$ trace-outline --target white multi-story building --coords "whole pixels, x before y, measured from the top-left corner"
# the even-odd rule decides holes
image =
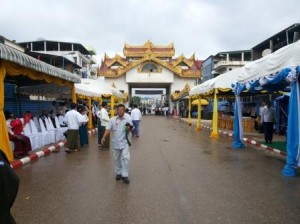
[[[96,53],[94,49],[90,47],[84,47],[81,43],[66,42],[45,40],[41,38],[35,41],[17,43],[25,48],[26,48],[28,54],[36,58],[46,62],[60,68],[68,70],[72,72],[76,73],[84,78],[97,78],[97,74],[96,61],[93,57]]]
[[[236,68],[241,67],[245,65],[249,62],[251,61],[251,50],[242,50],[238,51],[218,52],[213,58],[214,64],[212,73],[214,77],[232,70]]]

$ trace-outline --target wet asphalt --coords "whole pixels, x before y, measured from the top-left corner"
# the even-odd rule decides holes
[[[66,223],[79,224],[101,223],[114,224],[134,224],[153,223],[158,224],[213,223],[300,223],[300,179],[282,177],[281,172],[285,162],[269,153],[263,152],[249,146],[244,150],[232,150],[230,146],[232,140],[227,137],[222,137],[218,140],[210,138],[207,131],[196,132],[193,127],[189,127],[184,123],[170,118],[150,116],[145,116],[142,121],[140,138],[134,138],[131,150],[130,185],[115,180],[113,169],[113,159],[112,150],[98,150],[97,136],[90,136],[90,146],[77,153],[67,154],[63,151],[48,156],[16,170],[21,180],[19,191],[12,213],[18,224],[62,224]]]

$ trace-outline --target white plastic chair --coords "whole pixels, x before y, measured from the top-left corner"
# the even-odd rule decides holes
[[[55,130],[52,122],[50,117],[46,118],[45,117],[46,128],[50,137],[50,143],[54,143],[55,141]]]
[[[30,124],[26,123],[23,129],[23,131],[24,135],[28,137],[30,140],[32,150],[38,149],[37,148],[37,136],[33,134],[32,134],[30,126]]]
[[[40,131],[41,133],[41,128],[39,122],[38,117],[33,117],[33,120],[36,127],[39,133]]]
[[[65,129],[64,129],[61,127],[60,126],[57,116],[55,116],[55,122],[56,130],[55,128],[56,134],[56,141],[58,141],[64,138],[63,132],[64,134]]]
[[[43,137],[42,140],[43,138],[43,145],[47,145],[50,144],[51,140],[50,136],[44,125],[44,124],[41,118],[39,118],[39,123],[41,128],[41,132]]]
[[[30,125],[32,134],[37,136],[36,143],[37,148],[39,148],[43,146],[43,133],[39,132],[38,131],[38,130],[34,121],[32,120],[30,120]]]
[[[63,132],[67,131],[68,129],[69,128],[65,126],[61,126],[59,122],[59,117],[57,116],[55,120],[56,120],[56,121],[60,127],[62,130],[63,128]]]
[[[55,128],[52,121],[50,117],[48,117],[48,120],[51,130],[54,130]]]

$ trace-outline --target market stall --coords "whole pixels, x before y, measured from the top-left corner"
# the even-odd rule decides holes
[[[255,94],[263,90],[270,92],[281,91],[279,90],[290,91],[289,108],[287,134],[287,158],[286,165],[283,170],[283,175],[288,176],[297,176],[297,169],[300,165],[299,154],[300,156],[300,146],[299,142],[300,136],[300,100],[299,79],[300,67],[299,69],[300,61],[300,40],[298,42],[288,45],[271,54],[260,59],[252,62],[242,67],[237,78],[237,82],[233,84],[233,90],[235,93],[235,100],[236,98],[235,109],[234,138],[233,147],[240,148],[244,147],[243,141],[241,110],[240,94],[245,91]]]
[[[74,83],[80,81],[77,75],[71,73],[60,69],[55,67],[33,58],[13,48],[6,45],[0,43],[0,128],[1,126],[0,135],[0,147],[5,153],[10,161],[14,160],[13,159],[13,155],[9,141],[9,138],[7,129],[6,122],[3,110],[4,108],[4,83],[8,80],[13,80],[21,84],[28,85],[33,85],[45,83],[52,83],[59,86],[67,86],[73,89]]]
[[[112,102],[123,97],[123,94],[117,90],[117,89],[106,84],[104,80],[98,79],[97,80],[91,79],[80,79],[79,83],[74,84],[74,88],[73,90],[65,86],[59,86],[52,84],[45,84],[37,85],[33,88],[30,86],[24,86],[19,89],[20,94],[30,95],[41,96],[47,95],[48,97],[61,98],[70,98],[72,95],[72,101],[77,103],[77,98],[82,99],[87,101],[88,110],[92,111],[92,101],[98,101],[101,105],[102,97],[110,97]],[[92,113],[89,113],[89,119],[88,128],[92,130]]]
[[[219,97],[232,92],[231,86],[232,84],[232,80],[236,80],[239,73],[240,68],[238,68],[223,74],[194,87],[190,90],[189,94],[191,98],[198,98],[199,101],[203,97],[213,97],[213,116],[212,125],[213,129],[211,135],[212,138],[218,138],[219,136],[218,130],[220,117],[218,113],[218,97]],[[199,112],[198,115],[198,120],[197,125],[198,131],[200,128],[201,115]],[[222,125],[224,123],[221,119]],[[232,121],[233,123],[233,118]]]

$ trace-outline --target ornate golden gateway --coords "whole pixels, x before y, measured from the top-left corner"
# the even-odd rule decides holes
[[[196,60],[194,53],[190,58],[186,58],[182,53],[178,58],[173,58],[175,52],[174,43],[164,46],[155,45],[150,41],[146,41],[143,45],[137,46],[132,46],[125,43],[123,51],[125,58],[117,54],[111,58],[106,54],[104,56],[104,60],[102,60],[101,65],[99,69],[99,76],[103,76],[109,78],[117,78],[123,75],[128,71],[136,67],[139,71],[140,66],[148,62],[151,62],[157,65],[165,68],[171,71],[175,74],[183,78],[192,78],[190,79],[200,78],[201,74],[201,70],[202,61]]]

